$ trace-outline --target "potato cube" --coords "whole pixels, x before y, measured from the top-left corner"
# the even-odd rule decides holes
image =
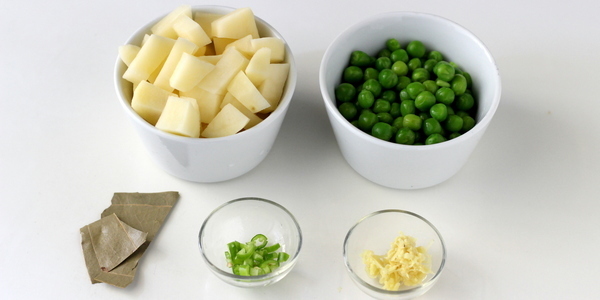
[[[260,112],[266,113],[271,112],[276,108],[282,97],[284,87],[289,74],[290,65],[287,63],[283,63],[279,64],[269,64],[269,75],[264,81],[258,88],[259,91],[270,104],[272,106]]]
[[[170,86],[182,92],[188,91],[195,87],[201,80],[215,68],[215,65],[199,59],[191,54],[183,53],[170,79]]]
[[[126,66],[129,66],[139,51],[140,47],[135,45],[129,44],[125,45],[119,46],[118,50],[119,56]]]
[[[186,15],[180,15],[173,24],[173,28],[179,37],[182,37],[188,39],[199,47],[203,47],[212,42],[210,38],[204,31],[201,26],[190,17]]]
[[[136,56],[130,64],[130,65],[123,75],[123,78],[135,84],[139,83],[141,81],[148,79],[153,72],[165,61],[175,43],[175,40],[157,35],[154,34],[149,37],[147,41],[140,49]]]
[[[235,48],[230,48],[225,52],[215,66],[215,69],[203,78],[198,85],[201,88],[211,93],[224,95],[226,92],[227,86],[233,77],[241,70],[245,69],[248,63],[248,59],[244,56]]]
[[[231,104],[226,104],[221,110],[202,132],[202,136],[208,138],[222,137],[232,135],[237,133],[242,130],[249,121],[247,117]]]
[[[244,54],[247,58],[251,58],[254,54],[256,50],[253,48],[251,42],[252,38],[251,34],[237,40],[235,40],[227,45],[226,44],[226,48],[231,47],[236,47],[240,53]]]
[[[253,127],[262,121],[262,119],[255,114],[253,113],[228,92],[223,99],[221,104],[221,108],[228,104],[230,104],[234,106],[235,107],[247,117],[249,118],[249,122],[244,126],[244,129],[248,129]]]
[[[254,15],[250,8],[239,8],[213,21],[211,25],[212,33],[214,37],[238,39],[250,34],[254,38],[259,38],[259,36]]]
[[[217,37],[213,38],[213,44],[216,56],[217,55],[223,54],[224,51],[228,45],[236,41],[236,39],[224,38],[220,38]]]
[[[271,106],[269,103],[262,95],[246,75],[243,71],[239,71],[235,77],[231,81],[227,87],[227,91],[231,94],[252,112],[255,113],[259,112]]]
[[[215,20],[223,16],[222,14],[218,14],[205,12],[196,12],[194,16],[194,20],[200,25],[208,36],[212,39],[215,35],[212,35],[212,28],[211,23]]]
[[[271,58],[270,63],[279,63],[284,61],[285,57],[285,46],[284,41],[280,39],[275,37],[265,37],[263,38],[253,39],[251,42],[252,46],[255,50],[255,51],[263,47],[267,47],[271,49]]]
[[[169,91],[173,91],[174,88],[170,85],[170,79],[175,69],[181,58],[183,53],[187,53],[191,54],[195,52],[197,48],[195,44],[188,40],[180,37],[176,41],[160,72],[154,82],[154,84],[163,89]]]
[[[155,125],[159,118],[166,104],[168,97],[173,95],[173,94],[154,85],[146,81],[141,81],[134,91],[131,105],[134,111],[150,124]]]
[[[203,123],[210,123],[217,114],[221,106],[221,103],[224,96],[220,94],[214,94],[206,91],[198,87],[196,87],[191,90],[186,92],[180,92],[180,96],[184,97],[188,97],[196,99],[200,113],[201,119]]]
[[[164,109],[155,127],[163,131],[182,136],[199,138],[200,134],[200,116],[196,100],[192,98],[171,96],[168,99]]]
[[[255,86],[259,86],[266,78],[269,72],[270,59],[271,55],[271,48],[263,47],[256,51],[250,60],[248,65],[245,70],[245,73],[247,76]]]
[[[222,57],[222,55],[206,55],[202,56],[198,56],[198,59],[208,62],[214,65],[216,65]]]
[[[168,14],[158,22],[151,28],[151,32],[157,35],[173,39],[177,39],[178,36],[173,27],[173,25],[178,18],[183,15],[190,17],[192,17],[192,9],[190,5],[181,5]]]

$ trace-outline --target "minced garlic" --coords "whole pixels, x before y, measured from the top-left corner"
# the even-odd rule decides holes
[[[363,252],[362,257],[365,264],[368,275],[373,278],[379,278],[379,282],[383,285],[383,289],[390,290],[399,290],[401,286],[414,286],[422,282],[431,271],[429,267],[430,263],[430,256],[427,252],[426,248],[422,246],[416,247],[416,239],[401,233],[393,242],[390,249],[385,256],[375,254],[370,249]]]

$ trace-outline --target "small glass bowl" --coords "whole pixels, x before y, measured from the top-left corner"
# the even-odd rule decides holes
[[[348,232],[344,241],[343,256],[347,271],[354,282],[363,292],[376,299],[411,299],[422,295],[430,289],[438,279],[446,261],[446,249],[442,238],[439,232],[429,221],[414,213],[406,211],[389,209],[375,212],[362,218]],[[378,255],[386,255],[392,243],[400,233],[415,238],[417,246],[423,246],[427,248],[427,252],[431,255],[431,263],[430,268],[432,273],[427,276],[419,286],[402,287],[397,291],[384,290],[378,280],[368,275],[364,264],[361,255],[365,250],[371,250]]]
[[[229,201],[215,209],[207,218],[202,225],[199,234],[199,248],[208,267],[217,277],[229,284],[240,287],[257,287],[270,285],[284,278],[292,269],[296,263],[302,244],[302,235],[301,230],[294,216],[284,207],[272,201],[259,198],[247,197]],[[285,252],[290,255],[289,259],[273,272],[264,275],[252,276],[242,276],[233,274],[232,269],[227,266],[225,253],[228,249],[227,244],[233,241],[244,243],[248,242],[255,234],[264,234],[268,239],[268,245],[279,243],[282,247],[277,251]]]

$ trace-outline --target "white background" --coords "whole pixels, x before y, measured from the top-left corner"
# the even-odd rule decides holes
[[[256,15],[275,26],[291,46],[298,66],[298,84],[288,114],[271,152],[259,167],[241,177],[224,183],[202,184],[183,181],[162,172],[150,159],[117,101],[112,75],[118,47],[141,25],[183,4],[215,4],[205,2],[179,3],[171,1],[21,1],[5,1],[0,10],[0,237],[0,298],[7,299],[352,299],[367,298],[352,283],[342,264],[342,241],[348,229],[361,217],[379,209],[398,208],[413,211],[429,219],[442,232],[448,247],[447,265],[437,285],[421,299],[595,299],[600,293],[600,223],[599,214],[600,119],[600,30],[598,1],[378,1],[305,0],[299,1],[222,1],[217,4],[235,7],[251,7]],[[328,121],[318,86],[318,68],[323,54],[331,41],[345,28],[373,14],[396,10],[427,12],[446,17],[468,28],[488,46],[500,69],[503,87],[501,104],[487,132],[463,169],[448,181],[431,188],[409,191],[388,189],[369,182],[353,171],[341,156]],[[197,245],[197,232],[210,211],[226,201],[243,196],[258,196],[278,201],[295,214],[304,232],[304,246],[298,264],[290,275],[274,286],[253,290],[234,288],[213,277],[201,259]],[[114,192],[153,192],[178,190],[182,196],[144,257],[134,283],[125,289],[89,282],[81,250],[79,228],[98,219]]]

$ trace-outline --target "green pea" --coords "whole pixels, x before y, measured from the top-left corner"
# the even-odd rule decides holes
[[[474,127],[476,122],[475,121],[472,117],[467,115],[463,117],[463,126],[461,130],[462,132],[466,132],[473,128]]]
[[[372,112],[368,111],[364,111],[359,115],[358,122],[358,128],[366,132],[370,132],[374,124],[378,122],[378,119],[376,114]]]
[[[397,100],[397,93],[393,90],[386,90],[382,92],[381,98],[389,102],[393,102]]]
[[[457,115],[449,115],[445,123],[444,128],[448,131],[453,133],[458,132],[462,129],[463,125],[463,118]]]
[[[397,39],[391,38],[386,41],[386,47],[389,51],[393,51],[392,52],[401,48],[401,44],[400,43]]]
[[[454,67],[447,62],[445,61],[440,61],[435,65],[434,70],[435,75],[440,79],[447,82],[451,81],[455,74],[455,70]]]
[[[391,107],[391,103],[385,100],[381,99],[376,99],[373,105],[373,112],[377,113],[388,112],[390,111]]]
[[[451,87],[454,91],[455,95],[459,96],[460,95],[464,94],[467,88],[467,82],[466,78],[462,75],[458,74],[456,74],[453,78],[450,83]]]
[[[461,134],[458,132],[451,132],[453,133],[449,134],[448,138],[449,140],[454,139],[460,136]]]
[[[404,100],[400,102],[400,112],[402,116],[405,116],[409,114],[415,114],[416,112],[416,108],[414,102],[414,100]]]
[[[393,127],[398,128],[398,129],[403,128],[403,118],[404,117],[401,116],[397,117],[393,120],[392,125]]]
[[[373,105],[375,101],[375,97],[371,91],[363,89],[358,95],[357,99],[358,105],[362,108],[369,108]]]
[[[426,48],[422,42],[417,40],[414,40],[409,43],[406,48],[407,53],[412,57],[420,58],[424,56],[426,52]]]
[[[350,64],[355,66],[362,67],[367,67],[371,65],[374,61],[374,58],[362,51],[358,50],[357,51],[353,51],[351,54],[350,60]]]
[[[425,85],[426,90],[430,91],[430,92],[435,94],[438,89],[439,88],[435,82],[436,81],[430,80],[425,80],[423,83],[424,87]]]
[[[394,118],[389,113],[385,112],[380,112],[382,113],[377,113],[377,117],[379,122],[382,122],[390,124],[393,122]]]
[[[467,111],[473,107],[474,105],[474,99],[472,95],[470,94],[465,93],[457,97],[454,104],[457,109],[463,111]]]
[[[395,138],[396,143],[401,144],[407,145],[411,145],[415,144],[416,136],[415,132],[408,128],[404,127],[401,127],[397,132]]]
[[[377,80],[379,75],[379,71],[374,68],[369,67],[364,70],[364,75],[363,80],[366,81],[370,79],[374,79]]]
[[[430,118],[430,117],[429,113],[425,112],[421,112],[420,111],[419,116],[422,120],[423,121],[429,118]]]
[[[382,140],[389,141],[391,138],[393,134],[392,130],[392,126],[390,124],[382,122],[377,122],[379,123],[374,124],[371,131],[371,135]]]
[[[350,122],[351,124],[352,125],[357,128],[359,127],[358,124],[358,119],[355,119]]]
[[[382,87],[379,81],[374,79],[368,79],[370,80],[366,80],[363,84],[363,90],[367,90],[371,92],[372,92],[375,97],[379,97],[380,96],[382,91]]]
[[[447,106],[447,111],[448,115],[453,115],[455,114],[454,110],[451,106]]]
[[[429,72],[433,72],[433,68],[434,68],[438,61],[434,59],[427,59],[423,64],[423,68],[424,68]]]
[[[393,63],[391,68],[394,73],[399,76],[403,76],[408,74],[408,67],[405,62],[401,61],[397,61]]]
[[[397,102],[392,102],[390,108],[390,112],[389,110],[390,115],[394,118],[396,118],[402,115],[401,110],[401,103]]]
[[[356,94],[356,89],[352,84],[348,83],[343,83],[339,85],[338,85],[335,90],[335,96],[337,100],[341,102],[345,102],[352,101],[354,98]]]
[[[442,132],[442,127],[440,123],[436,119],[432,118],[427,118],[423,123],[423,133],[428,136],[432,135],[433,134],[441,134]]]
[[[406,88],[407,93],[408,93],[411,98],[411,99],[415,99],[420,93],[426,90],[425,86],[422,83],[418,82],[411,82]]]
[[[441,87],[450,87],[450,83],[449,83],[446,81],[439,79],[437,79],[436,82],[437,85]]]
[[[375,64],[375,69],[376,69],[381,72],[381,70],[391,68],[391,63],[392,65],[391,59],[388,57],[380,57],[376,59]]]
[[[463,75],[467,81],[467,88],[471,88],[472,86],[472,78],[470,74],[471,73],[466,72],[463,72],[462,76]]]
[[[440,87],[435,93],[436,101],[444,104],[449,105],[453,103],[455,98],[454,90],[448,87]]]
[[[430,107],[430,113],[431,117],[440,122],[445,121],[448,116],[447,106],[445,104],[441,103],[437,103]]]
[[[403,117],[403,128],[407,128],[416,131],[420,129],[421,129],[422,124],[423,120],[418,116],[414,114],[408,114],[404,116]]]
[[[339,111],[346,120],[351,120],[355,119],[358,113],[358,110],[355,104],[351,102],[345,102],[339,105],[338,109]]]
[[[356,83],[360,82],[363,78],[364,74],[363,75],[363,71],[360,67],[354,66],[349,66],[343,70],[343,81],[345,82],[352,83]]]
[[[421,91],[415,99],[415,107],[421,111],[427,111],[435,104],[436,100],[435,96],[430,92],[428,91]]]
[[[443,142],[448,140],[441,135],[442,134],[436,133],[435,134],[429,135],[425,141],[425,145],[429,145]]]
[[[413,100],[413,99],[408,93],[406,89],[404,89],[399,92],[399,96],[401,101],[409,100]]]
[[[412,81],[409,77],[405,76],[399,76],[399,81],[397,86],[397,90],[399,90],[399,91],[406,88]]]
[[[419,82],[423,82],[429,79],[430,77],[430,75],[428,71],[424,68],[418,68],[414,70],[412,74],[412,80],[415,81]]]
[[[407,65],[408,65],[409,70],[413,71],[419,68],[421,68],[422,64],[421,60],[418,58],[413,58],[411,59],[410,59]]]
[[[441,61],[443,60],[443,56],[440,51],[434,50],[429,52],[428,57],[429,59],[433,59],[437,61]]]
[[[391,88],[395,87],[398,83],[398,75],[391,70],[392,69],[384,69],[380,71],[378,78],[380,83],[383,88]]]
[[[377,57],[385,57],[389,58],[391,54],[391,51],[385,48],[381,50],[380,50],[377,55]]]
[[[408,64],[409,58],[408,53],[403,49],[399,49],[394,51],[393,51],[390,56],[390,59],[393,61],[391,62],[402,61]]]

